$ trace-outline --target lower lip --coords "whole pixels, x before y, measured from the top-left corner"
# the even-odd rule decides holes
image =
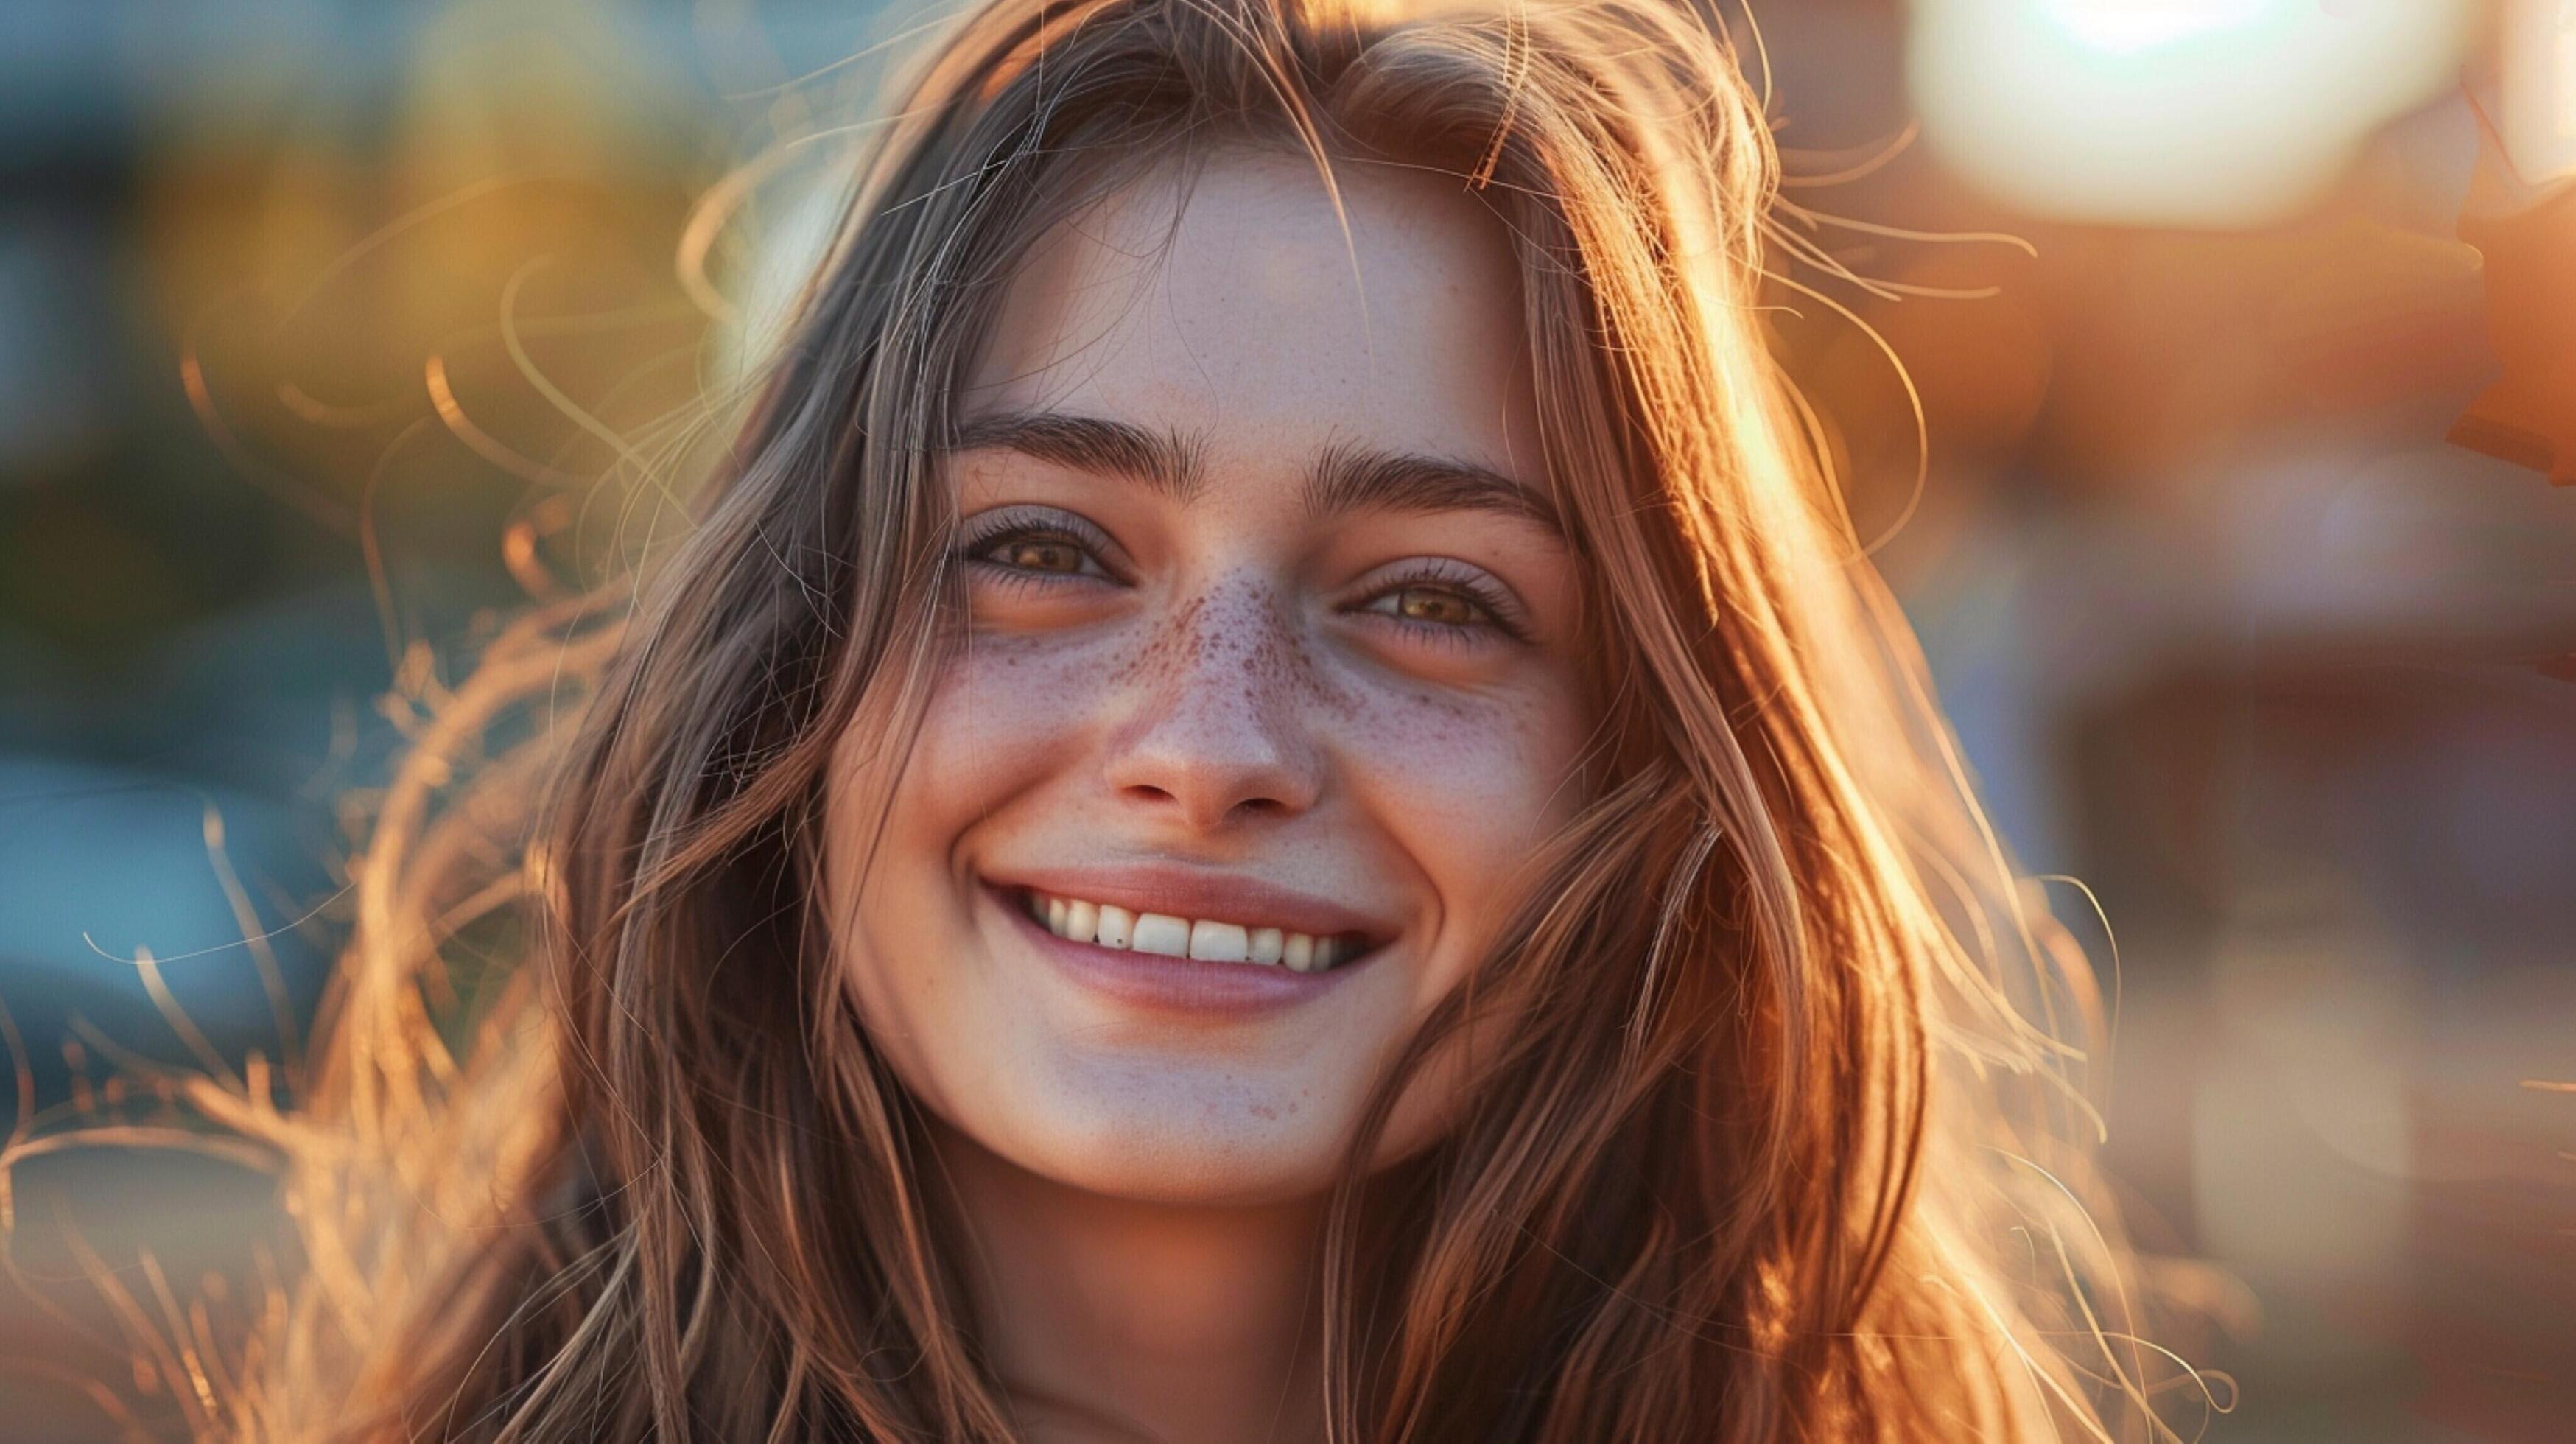
[[[1338,986],[1345,974],[1371,961],[1374,953],[1319,973],[1299,973],[1285,966],[1203,961],[1132,950],[1112,949],[1059,937],[1037,922],[1012,898],[988,887],[988,894],[1045,959],[1078,984],[1134,1007],[1213,1020],[1250,1018],[1291,1008]]]

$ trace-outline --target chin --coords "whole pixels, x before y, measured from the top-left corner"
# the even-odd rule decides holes
[[[1261,1206],[1318,1199],[1331,1189],[1356,1109],[1309,1088],[1278,1080],[1229,1077],[1151,1056],[1101,1057],[1066,1056],[1030,1061],[1023,1084],[1032,1095],[1025,1104],[982,1118],[947,1118],[950,1127],[1004,1163],[1056,1185],[1108,1198],[1180,1206]]]

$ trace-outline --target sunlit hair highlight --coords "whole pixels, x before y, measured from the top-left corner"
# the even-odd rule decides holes
[[[1783,254],[1772,131],[1716,16],[1662,0],[1333,5],[1277,0],[994,0],[953,23],[887,112],[845,221],[686,537],[642,575],[523,619],[416,743],[358,869],[359,916],[302,1109],[284,1116],[208,1084],[199,1103],[282,1156],[308,1267],[216,1433],[268,1439],[1011,1439],[1012,1413],[983,1356],[916,1112],[874,1051],[818,912],[826,762],[854,726],[900,756],[955,629],[943,456],[958,394],[1014,268],[1045,230],[1149,167],[1189,168],[1233,145],[1308,154],[1319,174],[1393,164],[1455,176],[1505,227],[1517,259],[1549,481],[1582,572],[1600,718],[1581,807],[1486,967],[1443,1003],[1379,1090],[1349,1156],[1367,1160],[1406,1081],[1449,1040],[1472,1039],[1468,1102],[1440,1142],[1391,1168],[1345,1170],[1327,1222],[1325,1415],[1334,1441],[2165,1438],[2183,1368],[2144,1340],[2134,1265],[2096,1180],[2083,1063],[2100,1015],[2087,966],[1981,817],[1903,620],[1867,559],[1759,321]],[[447,958],[463,940],[517,962],[481,992],[455,989]],[[495,728],[532,734],[470,777],[450,777]]]

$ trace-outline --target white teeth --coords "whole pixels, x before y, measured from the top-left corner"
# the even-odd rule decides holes
[[[1132,944],[1135,916],[1125,909],[1111,905],[1101,905],[1097,911],[1097,942],[1102,946],[1114,949],[1128,949]]]
[[[1201,920],[1191,924],[1188,955],[1194,960],[1228,962],[1243,962],[1249,959],[1249,938],[1247,929],[1239,925]]]
[[[1164,914],[1145,913],[1138,916],[1134,926],[1132,946],[1135,950],[1176,957],[1188,956],[1191,926],[1188,920]]]
[[[1302,935],[1291,934],[1287,940],[1284,951],[1284,963],[1293,970],[1301,972],[1322,972],[1334,966],[1342,958],[1343,947],[1336,939],[1328,937],[1309,940]],[[1301,948],[1301,943],[1311,944]]]
[[[1137,914],[1118,906],[1032,892],[1027,909],[1056,936],[1113,949],[1127,949],[1201,961],[1283,966],[1301,973],[1321,972],[1344,960],[1352,949],[1341,940],[1269,927],[1254,928],[1240,924],[1155,913]]]

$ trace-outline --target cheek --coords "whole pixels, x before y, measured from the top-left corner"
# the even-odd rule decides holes
[[[1414,981],[1410,1014],[1417,1023],[1486,959],[1533,881],[1523,870],[1541,843],[1570,820],[1581,800],[1572,776],[1585,725],[1574,684],[1550,669],[1520,686],[1477,694],[1404,692],[1379,695],[1354,720],[1355,749],[1369,764],[1352,775],[1365,779],[1371,810],[1421,874],[1439,909],[1436,940]],[[1410,1155],[1446,1134],[1474,1086],[1471,1059],[1496,1056],[1513,1022],[1490,1016],[1451,1038],[1426,1061],[1399,1098],[1376,1153],[1378,1167]]]
[[[852,954],[863,986],[872,989],[940,971],[926,960],[958,944],[964,896],[952,883],[961,838],[1078,758],[1089,719],[1097,715],[1119,660],[1108,648],[1055,637],[1040,640],[975,637],[960,640],[937,665],[908,755],[897,755],[887,740],[899,734],[891,718],[855,720],[836,747],[827,818],[831,879],[843,926],[855,922]],[[864,850],[871,837],[878,840],[872,860]]]
[[[977,894],[961,873],[961,840],[1079,760],[1090,719],[1098,715],[1121,659],[1114,648],[1057,635],[1039,639],[964,637],[938,662],[908,756],[886,743],[899,729],[892,717],[861,718],[843,735],[836,750],[826,816],[831,935],[862,1016],[905,1086],[943,1117],[972,1111],[975,1086],[957,1076],[956,1060],[975,1058],[996,1027],[991,991],[959,972],[957,963],[980,955],[972,944]]]
[[[1070,759],[1116,689],[1118,673],[1132,664],[1132,655],[1108,638],[978,636],[964,640],[939,669],[897,800],[896,828],[917,836],[925,825],[954,834]]]
[[[1463,907],[1509,885],[1517,861],[1571,815],[1577,796],[1566,780],[1579,744],[1580,719],[1571,688],[1548,672],[1477,693],[1397,684],[1371,687],[1346,717],[1350,774],[1365,792],[1363,802],[1404,844],[1447,908]]]

